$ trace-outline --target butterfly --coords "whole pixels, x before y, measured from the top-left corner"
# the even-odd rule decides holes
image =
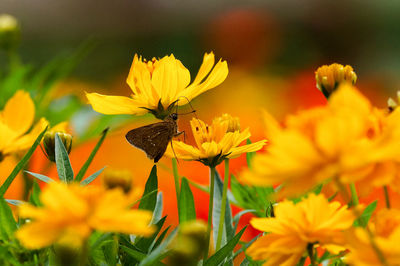
[[[125,136],[128,142],[132,145],[144,151],[149,159],[154,160],[154,164],[158,162],[164,154],[166,150],[169,143],[171,142],[172,138],[178,136],[185,131],[179,132],[177,124],[178,114],[176,113],[172,113],[163,120],[165,121],[161,122],[155,123],[134,129],[129,131]]]

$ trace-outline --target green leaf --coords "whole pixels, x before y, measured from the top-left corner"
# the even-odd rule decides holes
[[[196,213],[194,200],[193,195],[187,180],[186,178],[182,178],[181,183],[179,206],[178,213],[179,211],[179,224],[183,223],[187,221],[194,220],[196,219]]]
[[[18,206],[25,203],[27,202],[21,200],[5,199],[6,202],[15,206]]]
[[[148,253],[150,252],[150,248],[154,242],[157,236],[161,230],[165,222],[167,216],[165,216],[161,219],[155,224],[157,229],[155,231],[151,236],[147,237],[143,237],[137,238],[136,242],[135,243],[135,247],[141,251]]]
[[[84,186],[87,185],[96,179],[103,171],[106,167],[104,167],[102,168],[85,179],[81,182],[79,183]]]
[[[214,254],[208,259],[207,260],[204,265],[207,266],[215,266],[220,264],[226,258],[231,254],[233,250],[239,241],[244,232],[247,227],[246,225],[235,237],[234,237],[224,246]]]
[[[235,233],[239,224],[239,221],[241,217],[245,214],[249,213],[253,213],[256,211],[254,210],[244,210],[240,212],[235,215],[233,219],[234,227],[232,233],[233,231],[233,234]],[[230,239],[235,235],[232,235],[229,239]]]
[[[23,171],[42,181],[46,183],[50,183],[55,181],[49,177],[48,177],[44,175],[39,174],[28,171]]]
[[[174,238],[178,231],[178,228],[175,228],[167,238],[144,259],[143,259],[139,265],[140,266],[148,266],[155,265],[163,256],[168,250],[167,249],[169,245]]]
[[[109,129],[110,128],[105,128],[107,129],[103,130],[102,135],[86,161],[76,176],[75,179],[76,182],[80,182],[85,174],[93,159],[103,142],[106,136]]]
[[[214,230],[213,231],[213,235],[214,239],[218,239],[218,230],[221,212],[221,208],[223,188],[223,182],[219,175],[216,171],[215,177],[214,200],[213,212],[212,217],[212,221]],[[225,210],[225,217],[223,230],[224,230],[222,237],[221,246],[226,244],[229,239],[236,233],[233,231],[232,214],[230,205],[229,200],[227,200]]]
[[[69,183],[73,181],[74,175],[72,167],[69,159],[68,152],[67,152],[63,143],[58,133],[56,133],[55,140],[55,155],[57,170],[59,177],[59,178],[62,182]]]
[[[0,197],[0,239],[3,240],[7,240],[11,238],[14,232],[17,228],[17,225],[15,220],[14,219],[11,209],[8,205],[4,198]]]
[[[31,147],[21,160],[15,167],[11,173],[0,187],[0,197],[3,197],[5,193],[17,175],[25,166],[35,150],[40,143],[45,132],[46,132],[47,128],[47,126],[39,135]]]
[[[157,222],[161,220],[162,216],[163,208],[163,196],[162,192],[159,192],[157,196],[156,206],[155,207],[153,213],[152,219],[150,223],[152,224],[156,224]]]
[[[358,227],[366,227],[370,218],[372,214],[375,210],[377,206],[377,200],[375,200],[375,201],[368,205],[364,210],[360,217],[354,221],[353,226]]]
[[[151,245],[149,249],[152,250],[155,248],[157,248],[162,242],[171,226],[169,226],[162,232],[161,233],[155,242]]]
[[[147,255],[137,250],[130,248],[121,245],[120,248],[124,251],[130,256],[134,258],[134,259],[138,261],[142,261],[146,256]]]
[[[251,169],[252,164],[252,160],[254,156],[257,153],[253,152],[248,152],[247,154],[246,152],[246,157],[248,168]],[[247,139],[246,142],[246,144],[250,144],[252,143],[250,139]]]
[[[33,179],[33,186],[32,193],[31,193],[29,201],[36,206],[40,206],[43,204],[40,201],[39,194],[40,196],[41,191],[40,187],[35,179],[34,181]]]
[[[139,209],[141,209],[153,211],[155,208],[157,200],[157,194],[152,192],[155,190],[157,191],[158,189],[157,168],[155,164],[152,168],[151,172],[147,180],[142,198],[139,205]],[[147,197],[145,196],[150,193],[153,193]]]

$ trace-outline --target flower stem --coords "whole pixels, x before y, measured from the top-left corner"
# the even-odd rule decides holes
[[[355,185],[356,184],[352,183],[348,186],[350,186],[351,196],[351,201],[353,206],[357,206],[359,203],[358,197]]]
[[[212,221],[213,205],[214,197],[214,193],[215,173],[215,167],[210,167],[210,188],[209,207],[208,217],[207,232],[207,238],[205,251],[204,255],[203,264],[204,265],[208,257],[209,250],[210,244],[211,231]]]
[[[307,246],[307,252],[310,259],[310,264],[311,266],[315,266],[316,265],[315,261],[314,252],[314,245],[313,243],[309,243]]]
[[[388,188],[386,185],[384,186],[383,187],[385,198],[386,206],[389,210],[391,206],[390,202],[390,199],[388,189]]]
[[[179,201],[180,183],[180,179],[177,166],[177,162],[175,158],[172,158],[172,164],[174,180],[175,184],[176,195],[178,210],[179,208]]]
[[[371,246],[375,252],[381,264],[382,265],[386,266],[388,265],[384,256],[382,252],[378,246],[375,240],[375,238],[368,225],[364,228],[366,230]],[[334,180],[342,193],[343,196],[346,201],[349,202],[351,201],[350,194],[349,196],[348,192],[342,182],[336,177]],[[355,217],[360,217],[361,215],[360,211],[356,208],[352,208]],[[358,203],[358,199],[357,197],[357,201]]]
[[[229,159],[225,159],[225,168],[223,188],[222,196],[221,209],[219,223],[218,231],[218,235],[216,245],[216,251],[220,249],[221,244],[224,226],[226,207],[227,195],[227,191],[229,180]]]

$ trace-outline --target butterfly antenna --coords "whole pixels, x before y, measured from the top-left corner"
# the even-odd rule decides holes
[[[173,142],[171,139],[171,148],[173,152],[173,153],[178,165],[180,164],[179,161],[179,159],[177,157],[173,147]]]

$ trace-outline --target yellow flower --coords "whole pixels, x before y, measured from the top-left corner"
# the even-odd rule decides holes
[[[127,193],[132,190],[133,183],[133,179],[131,171],[127,170],[120,169],[106,168],[104,171],[103,179],[102,177],[103,184],[107,189],[120,188],[126,193]]]
[[[400,118],[400,110],[396,110],[388,116],[382,111],[373,107],[368,100],[349,84],[343,84],[331,95],[327,106],[310,109],[288,117],[283,128],[268,114],[264,115],[267,137],[270,142],[268,153],[258,154],[254,157],[252,170],[246,170],[241,176],[242,180],[257,185],[267,185],[283,184],[282,196],[304,193],[316,185],[328,181],[333,178],[339,178],[342,183],[358,183],[365,192],[369,188],[391,183],[396,173],[393,165],[400,155],[400,126],[398,122]]]
[[[171,113],[175,104],[185,104],[200,94],[217,86],[224,81],[228,74],[228,69],[226,61],[220,61],[214,66],[215,61],[213,53],[206,53],[203,58],[203,62],[196,77],[190,85],[190,72],[183,65],[183,64],[172,55],[164,57],[158,60],[147,61],[135,55],[127,80],[133,94],[129,97],[119,96],[108,96],[95,93],[87,93],[86,95],[94,110],[100,113],[107,114],[128,114],[141,115],[149,112],[159,119],[163,119]]]
[[[119,189],[107,190],[100,186],[81,186],[77,184],[66,184],[53,182],[46,186],[40,196],[43,207],[36,207],[29,204],[24,204],[19,207],[19,216],[25,218],[31,218],[32,220],[21,227],[16,233],[16,237],[26,248],[33,249],[43,248],[52,244],[61,242],[65,245],[67,241],[71,246],[80,246],[89,236],[93,230],[98,230],[104,232],[117,232],[131,234],[149,236],[155,229],[149,225],[152,215],[150,211],[136,210],[130,210],[129,206],[133,202]]]
[[[247,250],[247,254],[256,260],[266,260],[265,265],[296,265],[306,250],[308,244],[317,244],[323,247],[334,253],[346,249],[342,246],[344,243],[344,238],[343,231],[350,228],[353,224],[354,218],[350,210],[347,210],[346,206],[341,206],[339,202],[330,202],[322,195],[310,194],[307,198],[296,204],[290,201],[286,200],[278,204],[274,209],[275,218],[254,218],[249,222],[254,228],[268,233],[255,241]]]
[[[240,131],[239,120],[226,114],[222,116],[215,118],[212,124],[208,125],[199,119],[193,118],[190,122],[197,148],[180,141],[173,141],[172,144],[174,151],[169,147],[166,153],[171,157],[176,156],[181,159],[186,160],[196,160],[201,162],[206,165],[213,167],[221,163],[226,158],[235,158],[244,153],[258,151],[266,144],[266,140],[262,140],[251,144],[239,146],[241,143],[249,138],[252,135],[247,127],[244,131]]]
[[[327,98],[342,82],[347,82],[352,83],[353,86],[356,83],[357,77],[356,73],[354,72],[352,67],[349,65],[344,66],[340,64],[335,63],[330,65],[324,65],[318,68],[316,72],[315,71],[315,76],[317,87]]]
[[[368,225],[371,231],[374,236],[374,240],[378,248],[381,252],[387,265],[400,265],[400,247],[398,243],[400,242],[400,211],[395,209],[383,209],[378,212]],[[345,259],[346,263],[353,265],[367,266],[382,265],[381,261],[371,244],[370,238],[368,236],[366,231],[362,228],[355,228],[351,234],[347,234],[348,247],[350,252]]]
[[[24,91],[17,91],[14,96],[7,101],[3,111],[0,112],[0,162],[5,156],[29,149],[39,134],[44,130],[48,123],[44,118],[40,119],[26,135],[26,133],[32,126],[35,115],[35,107],[33,102],[28,93]]]

